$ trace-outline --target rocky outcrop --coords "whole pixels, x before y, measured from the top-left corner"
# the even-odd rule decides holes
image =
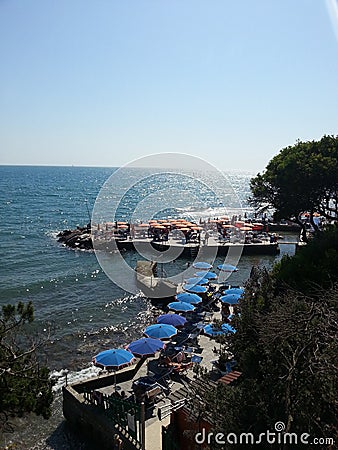
[[[61,232],[57,235],[58,242],[59,242],[66,246],[70,248],[76,249],[89,250],[93,249],[93,243],[91,237],[91,227],[89,223],[86,227],[78,227],[73,230],[65,230]]]

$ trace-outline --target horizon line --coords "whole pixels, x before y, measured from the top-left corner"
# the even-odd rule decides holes
[[[124,165],[120,166],[100,165],[66,164],[37,164],[5,163],[0,163],[0,167],[45,167],[74,168],[98,168],[117,169],[125,167]],[[258,171],[257,169],[253,169],[249,170],[250,169],[227,168],[226,170],[218,169],[222,172],[232,172],[253,173],[257,173]],[[142,169],[151,168],[166,169],[166,167],[147,167],[141,166],[139,167],[135,166],[133,167],[128,167],[129,169],[133,168],[138,169],[138,168]],[[173,168],[167,168],[170,169],[175,169]]]

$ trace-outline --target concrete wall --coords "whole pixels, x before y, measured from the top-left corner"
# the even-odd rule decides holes
[[[118,434],[123,442],[123,449],[130,450],[138,450],[142,447],[127,436],[124,430],[120,428],[111,421],[100,408],[90,404],[86,404],[82,395],[77,392],[72,386],[65,386],[63,389],[63,412],[64,416],[76,433],[83,437],[87,440],[95,444],[95,448],[102,450],[114,450],[114,435]]]
[[[92,378],[88,380],[63,387],[63,412],[64,416],[76,433],[95,443],[95,448],[105,449],[109,450],[114,449],[114,435],[118,433],[123,442],[123,449],[132,450],[141,449],[140,445],[126,435],[125,430],[120,428],[110,420],[101,408],[85,402],[83,392],[90,391],[113,385],[115,382],[115,374],[109,374]],[[134,366],[126,370],[116,373],[116,382],[119,383],[133,379],[145,360],[141,360]]]
[[[110,373],[110,374],[98,376],[82,382],[72,384],[72,388],[78,393],[82,393],[86,390],[91,390],[103,388],[107,386],[112,386],[115,382],[115,375]],[[144,363],[141,359],[138,363],[131,368],[127,370],[123,370],[116,373],[116,384],[121,383],[130,380],[132,380],[135,376],[140,367]]]

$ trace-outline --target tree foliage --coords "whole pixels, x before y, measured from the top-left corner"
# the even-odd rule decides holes
[[[294,145],[282,149],[268,164],[264,172],[251,179],[251,187],[252,195],[249,201],[254,207],[274,207],[276,220],[287,219],[299,222],[299,214],[306,211],[310,212],[310,220],[315,228],[312,215],[316,212],[329,219],[336,219],[338,214],[337,204],[338,194],[338,137],[330,136],[325,136],[319,141],[303,142],[299,141]]]
[[[274,432],[276,423],[282,421],[285,425],[285,431],[298,434],[307,433],[314,437],[338,438],[337,408],[337,393],[338,379],[337,372],[338,292],[337,267],[325,266],[325,255],[332,254],[336,248],[337,230],[333,229],[310,242],[307,247],[294,257],[285,260],[270,273],[264,269],[255,269],[246,286],[244,297],[241,301],[241,315],[237,317],[234,325],[237,331],[230,342],[231,349],[238,363],[237,369],[243,373],[234,385],[220,386],[208,393],[206,410],[213,412],[213,421],[215,432],[232,433],[252,433],[256,436],[269,430]],[[312,259],[314,255],[324,266],[313,283],[314,268]],[[277,448],[276,444],[261,443],[259,448]],[[215,448],[233,448],[229,443]],[[297,290],[297,276],[301,277],[301,282]],[[294,448],[294,446],[280,445],[278,448]],[[248,448],[237,444],[234,448]],[[328,263],[333,264],[335,256]],[[294,274],[295,266],[298,271]]]
[[[284,256],[281,261],[274,266],[273,275],[276,281],[276,287],[282,289],[288,286],[305,294],[309,295],[321,288],[321,297],[326,295],[326,289],[331,288],[338,279],[338,225],[326,229],[325,233],[322,233],[308,245],[300,247],[294,257]]]
[[[20,302],[16,305],[3,305],[0,314],[0,412],[6,415],[21,415],[28,411],[43,415],[44,419],[49,417],[51,413],[50,407],[53,399],[52,390],[52,384],[50,380],[48,368],[41,366],[38,359],[37,351],[44,344],[45,340],[33,334],[32,330],[28,331],[27,329],[34,319],[34,311],[32,301],[25,304]]]

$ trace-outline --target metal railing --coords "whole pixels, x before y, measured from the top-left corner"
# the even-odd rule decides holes
[[[144,424],[144,404],[139,405],[131,401],[113,396],[115,394],[109,395],[103,394],[102,392],[94,390],[84,390],[83,395],[86,402],[99,408],[111,421],[114,425],[118,425],[120,429],[122,429],[125,436],[137,442],[143,448],[145,439]]]

